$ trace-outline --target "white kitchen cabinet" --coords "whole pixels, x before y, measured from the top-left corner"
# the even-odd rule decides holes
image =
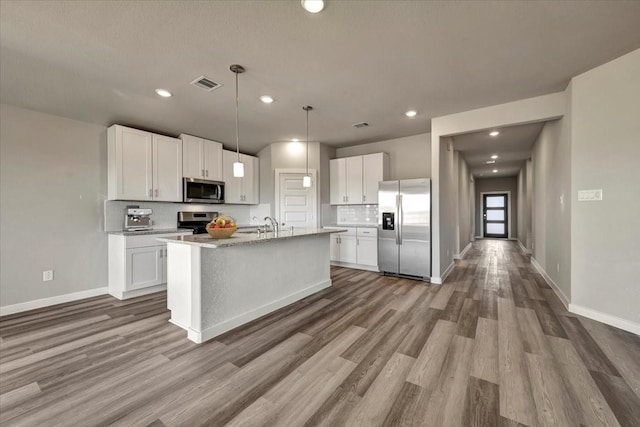
[[[377,229],[366,227],[323,227],[329,229],[344,229],[348,231],[340,233],[332,233],[330,240],[330,258],[332,264],[349,267],[373,271],[378,271],[377,267],[378,263],[377,250]]]
[[[373,228],[357,228],[357,255],[356,264],[377,267],[378,263],[377,246],[377,229]]]
[[[240,160],[244,165],[244,177],[233,177],[233,163],[237,161],[238,157],[237,153],[229,150],[223,150],[223,180],[225,183],[225,203],[238,204],[259,204],[259,158],[243,154],[240,154]]]
[[[336,159],[330,160],[330,204],[338,205],[353,204],[377,204],[378,182],[384,180],[388,179],[388,155],[385,153],[374,153],[374,154]]]
[[[376,153],[372,154],[363,155],[363,203],[368,204],[378,204],[378,183],[388,179],[389,161],[389,156],[385,153]]]
[[[191,234],[191,232],[181,232],[179,233],[149,234],[139,235],[110,234],[108,241],[109,266],[108,273],[108,285],[109,293],[119,299],[125,299],[150,293],[166,290],[167,274],[167,264],[166,260],[167,252],[166,244],[159,242],[156,238]]]
[[[108,130],[108,200],[132,200],[143,201],[148,200],[177,202],[182,201],[182,140],[176,139],[118,125],[113,125]]]
[[[221,143],[185,134],[181,134],[180,138],[183,142],[183,177],[203,179],[218,181],[223,181],[222,170],[222,156],[223,148]]]

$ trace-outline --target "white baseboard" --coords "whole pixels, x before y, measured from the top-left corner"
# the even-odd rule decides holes
[[[330,264],[334,266],[337,266],[362,270],[375,272],[379,272],[379,270],[377,266],[372,266],[357,264],[348,263],[337,261],[331,261]]]
[[[454,259],[463,259],[467,252],[471,249],[473,243],[469,242],[460,254],[456,254],[454,255]]]
[[[475,239],[480,240],[484,238],[481,236],[475,236]]]
[[[430,283],[437,284],[443,284],[447,277],[452,271],[455,266],[455,262],[451,262],[451,263],[445,270],[443,274],[439,277],[431,277],[430,279]]]
[[[518,238],[517,241],[523,253],[528,254],[532,254],[532,251],[526,248],[523,244]]]
[[[569,299],[555,282],[551,278],[544,269],[538,262],[535,258],[531,257],[531,263],[538,272],[542,275],[545,280],[554,291],[563,304],[567,310],[570,303]]]
[[[265,305],[246,313],[237,316],[215,325],[199,331],[189,328],[187,330],[189,339],[197,343],[201,343],[207,341],[235,328],[302,299],[308,296],[331,286],[331,280],[330,278],[286,297]],[[171,322],[179,326],[183,327],[175,322]]]
[[[595,310],[585,307],[570,303],[568,310],[572,313],[580,315],[624,330],[640,336],[640,324]]]
[[[104,295],[108,293],[108,287],[103,287],[72,293],[41,299],[6,306],[0,307],[0,316],[3,316],[18,313],[25,311],[36,309],[69,302],[101,295]]]
[[[164,285],[160,285],[139,289],[130,291],[118,292],[114,291],[108,293],[118,299],[123,300],[136,297],[167,290],[167,284],[162,284]]]

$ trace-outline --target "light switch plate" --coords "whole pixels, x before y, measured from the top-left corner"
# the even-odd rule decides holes
[[[592,190],[579,190],[578,193],[578,201],[599,201],[603,200],[603,190],[601,189],[596,189]]]

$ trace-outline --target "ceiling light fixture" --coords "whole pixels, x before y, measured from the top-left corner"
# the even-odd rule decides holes
[[[294,138],[293,137],[292,142],[299,142],[299,139],[298,138]]]
[[[499,171],[497,169],[493,169],[492,171],[493,173],[497,173]]]
[[[491,159],[495,159],[494,160],[498,158],[498,155],[495,155],[495,154],[491,156]]]
[[[494,164],[495,162],[495,160],[488,160],[487,159],[486,164]]]
[[[498,131],[493,131],[488,134],[493,137],[494,137],[500,134],[500,132]]]
[[[410,110],[405,113],[406,116],[411,118],[416,116],[417,114],[418,113],[414,110]]]
[[[324,0],[301,0],[301,4],[303,8],[307,11],[311,13],[317,13],[323,10],[324,6]]]
[[[230,70],[235,73],[235,80],[236,102],[236,140],[237,158],[237,162],[233,162],[233,177],[244,177],[244,164],[240,161],[239,144],[239,128],[238,111],[239,107],[238,96],[238,74],[246,72],[243,66],[236,64],[230,65]]]
[[[260,100],[264,103],[269,104],[274,102],[274,98],[270,96],[266,95],[264,95],[260,97]]]
[[[167,98],[172,96],[172,95],[168,90],[162,89],[158,88],[160,89],[156,89],[155,91],[159,96]]]
[[[309,174],[309,116],[309,111],[313,110],[312,106],[304,106],[303,109],[306,113],[306,173],[303,179],[303,187],[307,188],[311,188],[311,178]]]

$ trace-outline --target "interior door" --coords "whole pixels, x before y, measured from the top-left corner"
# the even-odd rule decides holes
[[[316,180],[312,178],[312,186],[308,188],[303,187],[303,173],[279,173],[279,205],[278,220],[286,226],[292,226],[296,228],[315,228],[317,225],[315,212],[316,208]]]
[[[507,212],[508,194],[483,194],[483,221],[484,237],[497,238],[508,238],[508,210]]]

